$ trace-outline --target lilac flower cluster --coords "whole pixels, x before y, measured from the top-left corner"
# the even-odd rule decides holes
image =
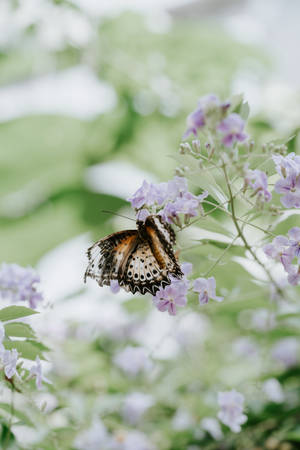
[[[159,311],[163,312],[167,311],[171,315],[176,315],[176,306],[180,307],[184,307],[187,303],[187,295],[189,287],[189,281],[187,277],[192,271],[192,264],[188,263],[184,263],[181,265],[181,269],[184,275],[182,279],[179,280],[171,276],[171,284],[163,288],[160,288],[159,290],[153,298],[153,302]]]
[[[184,275],[182,279],[180,280],[171,277],[171,284],[159,290],[153,298],[153,302],[159,311],[167,311],[171,315],[176,315],[176,306],[183,307],[187,304],[187,296],[190,286],[190,282],[187,277],[192,273],[192,263],[182,263],[181,268]],[[194,280],[193,287],[194,292],[197,292],[199,296],[199,301],[200,305],[208,303],[209,298],[213,299],[219,302],[223,300],[223,297],[216,296],[216,282],[214,276],[207,279],[203,278],[198,278]]]
[[[282,263],[284,269],[288,274],[288,281],[291,285],[295,285],[299,284],[300,280],[300,227],[292,227],[288,232],[288,237],[280,235],[275,237],[271,243],[264,246],[263,249],[266,255],[271,258]],[[296,258],[296,264],[293,263]]]
[[[203,192],[201,195],[197,196],[188,191],[188,187],[186,178],[176,176],[168,182],[155,184],[144,181],[141,187],[128,199],[131,203],[132,207],[139,211],[137,216],[138,220],[145,220],[149,212],[147,208],[151,208],[155,212],[159,209],[159,213],[166,222],[180,224],[180,219],[179,214],[183,214],[185,222],[191,217],[197,216],[201,210],[201,203],[208,195],[207,191]]]
[[[289,208],[295,207],[296,208],[300,208],[300,157],[294,153],[290,153],[284,157],[280,155],[273,155],[272,157],[275,164],[277,173],[281,176],[281,179],[277,181],[274,188],[277,193],[282,194],[280,200],[284,207]]]
[[[251,170],[246,167],[245,170],[245,176],[244,180],[245,182],[245,186],[250,186],[254,191],[253,195],[257,197],[259,203],[269,202],[271,200],[272,196],[268,189],[268,179],[266,173],[262,171],[258,170]]]
[[[24,268],[16,264],[9,264],[3,263],[0,269],[0,297],[9,299],[13,304],[21,301],[28,302],[31,308],[36,308],[38,303],[43,299],[41,293],[37,292],[35,284],[40,282],[39,276],[35,270],[31,268]]]
[[[148,356],[146,350],[142,347],[138,347],[128,346],[117,354],[114,359],[114,363],[129,376],[135,376],[142,372],[145,372],[151,369],[152,363]]]
[[[187,116],[187,128],[182,138],[185,139],[192,133],[196,136],[198,131],[206,126],[210,129],[219,132],[221,136],[221,141],[224,146],[228,148],[232,147],[235,142],[244,142],[248,136],[244,131],[245,123],[243,119],[236,113],[232,113],[225,117],[230,106],[230,102],[222,103],[216,95],[210,94],[199,99],[197,109]]]
[[[221,410],[218,414],[219,420],[230,428],[233,432],[237,433],[241,431],[241,425],[247,421],[247,416],[243,414],[243,408],[244,398],[242,394],[234,390],[230,390],[232,391],[220,392],[218,394],[218,402]]]

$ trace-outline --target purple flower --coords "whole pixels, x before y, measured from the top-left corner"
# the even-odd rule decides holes
[[[299,266],[292,265],[288,266],[286,270],[288,274],[288,281],[291,285],[295,286],[299,284],[300,280],[300,266]]]
[[[274,188],[276,192],[280,194],[284,194],[280,199],[280,200],[284,207],[289,208],[295,207],[296,208],[300,208],[300,174],[294,171],[289,175],[285,178],[283,178],[277,181]]]
[[[300,228],[298,227],[293,227],[288,231],[288,235],[290,239],[289,242],[290,249],[292,254],[298,258],[298,259],[300,263]]]
[[[157,309],[162,312],[167,311],[171,315],[176,315],[176,306],[183,307],[186,305],[187,301],[188,286],[188,281],[185,279],[179,280],[173,279],[170,285],[159,289],[156,294],[153,298],[153,302]]]
[[[207,279],[203,278],[197,278],[194,282],[193,288],[194,292],[198,292],[199,294],[199,303],[202,305],[208,303],[209,299],[210,298],[220,302],[224,299],[222,298],[224,297],[216,296],[216,282],[214,277],[211,277]]]
[[[140,372],[149,370],[153,366],[147,354],[145,349],[141,347],[136,347],[128,346],[116,355],[114,359],[114,363],[126,373],[132,376],[136,376]]]
[[[228,117],[221,121],[221,123],[217,126],[217,130],[223,134],[222,143],[227,147],[232,147],[234,143],[238,141],[242,142],[246,140],[248,136],[243,130],[244,130],[245,123],[241,117],[235,113],[231,113]]]
[[[201,97],[198,102],[198,106],[196,110],[191,113],[187,118],[187,129],[181,139],[185,139],[192,133],[197,137],[197,131],[206,125],[212,118],[215,120],[219,117],[220,113],[226,111],[229,105],[228,103],[224,104],[221,104],[219,98],[214,94],[208,94],[208,95]]]
[[[146,219],[150,214],[149,210],[144,208],[144,209],[139,210],[136,216],[136,220],[141,222],[145,222]]]
[[[120,286],[118,282],[118,280],[111,280],[110,283],[110,288],[111,292],[115,294],[119,292],[120,290]]]
[[[218,402],[221,409],[218,415],[219,420],[230,428],[233,432],[237,433],[241,431],[241,425],[247,421],[247,416],[243,414],[243,410],[244,396],[240,393],[234,390],[230,390],[232,391],[220,392],[218,394]]]
[[[142,185],[127,201],[130,201],[133,208],[138,209],[142,208],[144,205],[151,206],[156,203],[160,205],[164,202],[167,188],[167,183],[160,183],[156,185],[152,183],[148,183],[145,179]]]
[[[260,200],[264,202],[268,202],[272,199],[272,195],[268,190],[268,180],[267,175],[263,171],[257,170],[253,170],[247,169],[245,175],[245,183],[251,187],[254,191],[254,195],[257,195]]]
[[[299,361],[299,339],[292,337],[288,337],[290,338],[285,338],[280,340],[274,345],[272,349],[271,354],[273,358],[281,363],[287,368],[295,366]]]
[[[280,235],[275,237],[271,243],[264,246],[263,249],[266,255],[273,259],[282,263],[285,270],[287,270],[293,259],[293,255],[288,247],[289,245],[289,239],[284,236]]]
[[[3,348],[0,357],[1,355],[2,363],[4,368],[4,372],[7,378],[10,379],[18,372],[16,372],[16,368],[18,357],[18,352],[16,349],[8,350],[4,350],[4,348]]]
[[[122,414],[124,419],[129,423],[133,425],[137,424],[145,413],[154,403],[153,396],[139,392],[131,392],[125,399]]]
[[[204,112],[201,107],[198,107],[197,109],[188,115],[187,120],[187,128],[183,136],[182,137],[183,140],[187,138],[191,133],[197,136],[197,130],[201,128],[205,125],[205,119]]]
[[[186,178],[177,176],[175,176],[172,180],[168,181],[167,186],[166,196],[166,200],[172,201],[172,202],[176,200],[179,196],[180,197],[187,192],[188,192],[188,186]]]
[[[31,367],[29,377],[35,377],[36,379],[36,385],[37,389],[41,389],[42,387],[42,381],[43,381],[49,384],[52,384],[52,382],[42,375],[42,369],[40,360],[39,356],[37,356],[35,362],[37,363]]]
[[[3,263],[0,269],[0,297],[10,299],[14,303],[22,301],[28,301],[30,308],[37,308],[37,303],[43,299],[41,293],[37,292],[36,289],[35,284],[40,282],[39,276],[35,270],[31,268],[24,268],[16,264],[9,264]]]
[[[160,213],[165,221],[170,223],[179,221],[179,214],[183,214],[186,222],[190,217],[194,217],[198,215],[201,206],[201,202],[208,196],[208,192],[206,191],[200,195],[196,196],[189,192],[182,193],[173,203],[167,203]]]
[[[296,153],[292,152],[287,155],[287,156],[283,157],[282,155],[272,155],[272,158],[275,164],[277,173],[284,178],[294,173],[299,174],[300,172],[300,156],[294,154]]]

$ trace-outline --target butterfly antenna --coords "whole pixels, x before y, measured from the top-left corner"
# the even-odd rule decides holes
[[[124,218],[129,219],[127,220],[131,220],[135,222],[136,222],[136,219],[130,218],[124,215],[108,210],[101,210],[102,213],[106,213],[118,216]]]

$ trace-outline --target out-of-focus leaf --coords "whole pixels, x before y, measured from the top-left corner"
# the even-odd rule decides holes
[[[6,335],[14,337],[35,338],[35,333],[34,331],[29,324],[27,324],[19,322],[12,322],[5,325],[5,329]]]
[[[14,407],[12,408],[13,407],[9,404],[0,402],[0,408],[5,411],[9,414],[11,414],[15,417],[22,421],[25,424],[32,427],[34,426],[33,424],[27,416],[26,414],[19,410]]]
[[[24,340],[26,341],[17,340],[19,341],[13,340],[11,340],[7,341],[7,340],[3,342],[5,348],[9,350],[13,349],[14,348],[20,353],[21,357],[26,358],[24,359],[34,360],[38,355],[41,359],[45,359],[43,355],[43,349],[34,341]]]
[[[11,306],[1,309],[0,311],[0,320],[4,322],[16,319],[39,313],[38,312],[30,308],[29,308],[22,306]]]

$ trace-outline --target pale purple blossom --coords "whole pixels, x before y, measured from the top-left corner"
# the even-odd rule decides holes
[[[245,181],[246,185],[248,185],[252,188],[254,192],[253,195],[256,195],[259,199],[260,201],[264,202],[268,202],[272,199],[272,195],[268,190],[268,179],[266,173],[257,169],[255,170],[246,169],[245,176]]]
[[[123,407],[122,411],[122,415],[125,420],[129,423],[133,425],[137,424],[145,413],[154,403],[154,399],[150,394],[146,394],[141,392],[132,392],[126,396]]]
[[[198,105],[197,109],[192,112],[187,118],[187,128],[182,138],[182,139],[186,139],[191,133],[197,136],[197,132],[206,125],[209,125],[219,119],[220,115],[223,114],[230,105],[228,102],[223,104],[222,105],[218,97],[214,94],[209,94],[202,97],[198,100]]]
[[[221,440],[224,436],[219,423],[218,420],[212,417],[204,417],[201,421],[201,427],[206,431],[216,440]]]
[[[280,200],[284,207],[289,208],[300,208],[300,173],[293,172],[285,178],[283,178],[277,181],[274,188],[276,192],[283,195]]]
[[[298,259],[300,263],[300,228],[298,227],[293,227],[288,231],[289,241],[289,246],[291,250],[291,253],[298,258]]]
[[[292,367],[298,364],[299,360],[299,352],[300,348],[299,339],[292,337],[287,337],[289,338],[284,338],[280,340],[272,347],[271,354],[273,358],[282,364],[287,368]]]
[[[180,280],[170,276],[171,284],[165,287],[158,290],[155,296],[153,296],[153,302],[159,311],[163,312],[167,311],[171,315],[176,315],[176,306],[183,307],[187,304],[187,295],[189,287],[189,282],[187,277],[192,271],[192,264],[186,262],[181,265],[181,269],[184,275]]]
[[[1,357],[4,370],[4,372],[7,378],[10,379],[17,373],[16,370],[17,363],[18,359],[18,352],[16,349],[8,350],[2,349],[2,351],[0,357]]]
[[[211,277],[207,279],[203,278],[197,278],[194,282],[193,288],[194,292],[200,293],[199,294],[199,303],[202,305],[208,303],[209,299],[212,299],[217,301],[220,302],[223,300],[223,297],[217,296],[216,293],[216,282],[214,277]]]
[[[177,310],[176,307],[184,307],[187,302],[187,295],[189,286],[188,281],[184,279],[180,280],[174,279],[171,284],[165,287],[158,290],[155,296],[153,296],[153,302],[157,309],[162,312],[167,311],[171,315],[176,315]]]
[[[115,294],[119,292],[120,290],[120,286],[118,280],[111,280],[110,283],[110,288],[111,292]]]
[[[151,361],[148,356],[146,350],[142,347],[138,347],[128,346],[117,354],[114,359],[114,363],[122,370],[126,373],[131,376],[135,376],[139,373],[147,371],[151,369],[152,365]]]
[[[105,426],[101,420],[96,417],[93,421],[91,427],[79,433],[74,441],[73,445],[76,450],[98,450],[101,448],[106,449],[110,439],[107,430]]]
[[[204,191],[201,195],[197,196],[189,192],[182,193],[173,203],[167,203],[164,208],[160,211],[160,215],[162,216],[164,220],[170,223],[177,222],[179,219],[179,214],[183,214],[186,222],[190,217],[196,217],[201,210],[201,204],[204,199],[208,196],[208,192]]]
[[[219,420],[230,428],[233,432],[237,433],[241,431],[241,425],[247,421],[247,416],[243,412],[244,396],[238,392],[234,390],[223,392],[218,392],[218,402],[221,410],[218,414]]]
[[[136,216],[136,220],[141,222],[145,222],[146,219],[150,214],[149,210],[145,208],[142,209],[138,211]]]
[[[287,280],[291,285],[295,285],[299,284],[300,280],[300,227],[293,227],[288,233],[289,238],[280,235],[273,239],[272,243],[265,245],[263,249],[266,255],[275,260],[281,262],[285,271],[287,272],[288,276]],[[297,258],[297,264],[292,264],[292,263],[295,258]]]
[[[155,204],[161,205],[164,202],[167,188],[167,183],[160,183],[156,185],[152,183],[149,183],[144,179],[142,186],[127,200],[130,201],[133,208],[138,209],[142,208],[144,205],[151,206]]]
[[[284,393],[280,383],[279,382],[276,378],[270,378],[264,382],[262,387],[263,391],[266,395],[269,400],[275,403],[282,403],[284,400]]]
[[[31,308],[36,308],[39,301],[42,301],[42,294],[36,290],[36,284],[40,282],[40,277],[34,269],[30,268],[24,268],[16,264],[9,264],[3,263],[0,269],[0,296],[4,299],[9,299],[13,303],[24,302],[28,302]]]
[[[279,155],[275,155],[277,154],[272,155],[272,158],[275,164],[277,173],[283,177],[284,178],[285,178],[290,175],[295,173],[298,174],[300,173],[300,156],[295,154],[296,153],[292,152],[285,156]]]
[[[42,368],[39,356],[38,357],[37,355],[35,360],[36,364],[31,367],[30,370],[29,377],[35,377],[36,379],[36,386],[39,391],[42,387],[42,381],[43,381],[49,384],[52,384],[52,382],[45,377],[42,373]]]
[[[243,142],[247,139],[247,135],[244,131],[245,123],[243,119],[236,113],[231,113],[228,117],[221,121],[219,125],[217,126],[217,130],[223,135],[222,139],[222,143],[227,147],[232,147],[235,142]]]

